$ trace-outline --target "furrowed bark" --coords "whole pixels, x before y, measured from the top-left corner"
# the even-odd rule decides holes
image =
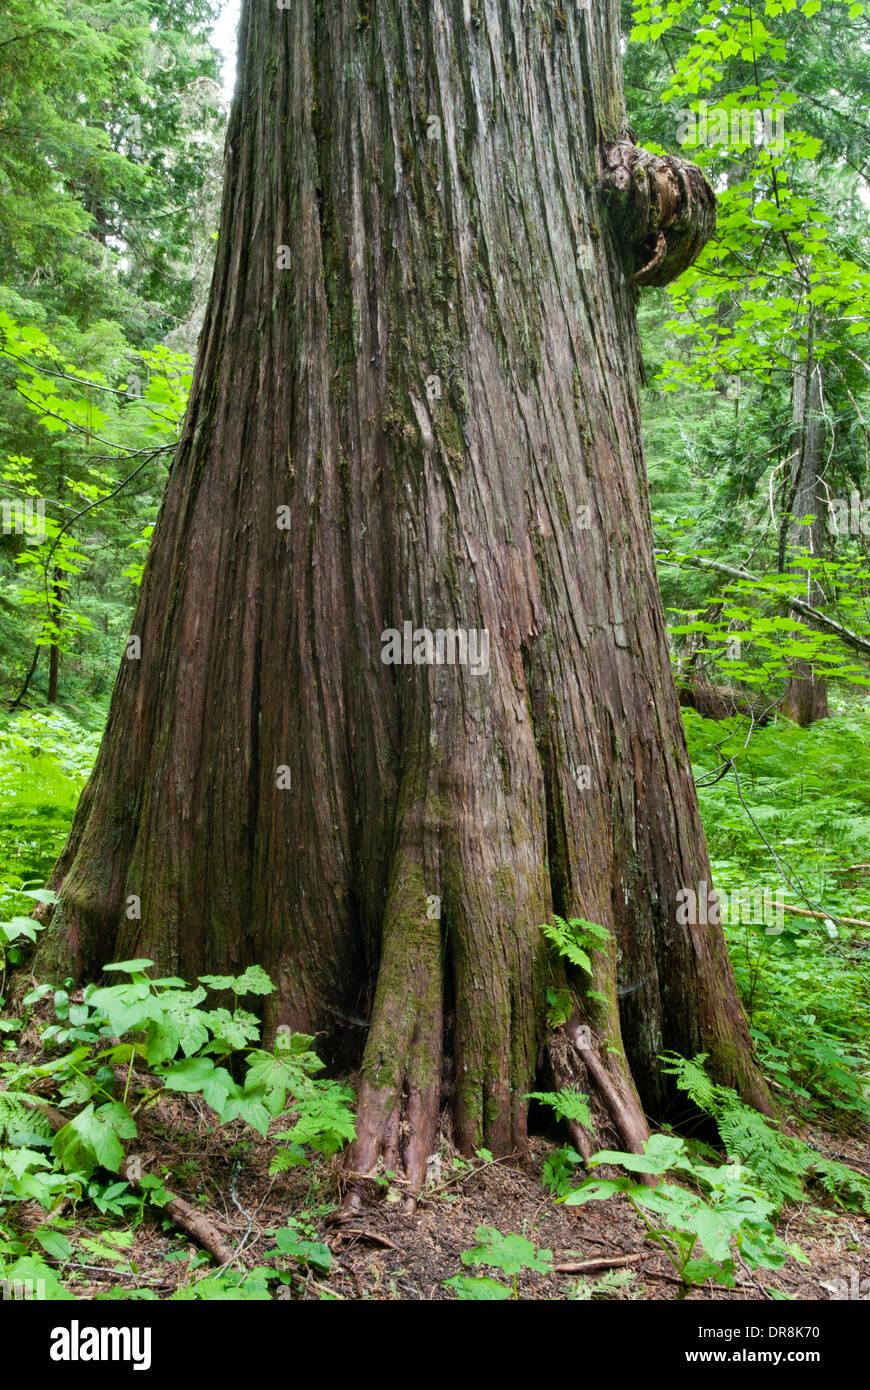
[[[662,283],[709,231],[712,196],[679,161],[653,162],[624,139],[617,4],[607,2],[548,21],[518,0],[468,5],[457,0],[380,0],[366,8],[246,2],[242,14],[239,87],[231,118],[218,256],[188,415],[152,545],[132,630],[142,638],[142,661],[122,663],[101,753],[54,880],[61,895],[42,953],[42,967],[95,975],[110,957],[147,955],[177,974],[239,969],[256,958],[276,980],[265,1020],[315,1033],[327,1058],[346,1061],[340,1017],[366,1018],[355,1173],[398,1165],[412,1195],[422,1182],[443,1095],[450,1101],[458,1144],[506,1153],[526,1142],[526,1099],[546,1047],[546,965],[539,926],[555,910],[605,924],[612,939],[592,981],[605,1003],[574,981],[578,1025],[591,1027],[592,1044],[560,1064],[597,1094],[626,1143],[636,1145],[667,1094],[657,1057],[664,1048],[709,1052],[717,1078],[766,1103],[719,928],[677,926],[677,891],[709,876],[656,585],[639,425],[634,282]],[[413,629],[475,636],[477,659],[386,661],[383,633]],[[613,215],[606,185],[617,165],[646,180],[647,200]],[[645,256],[661,231],[667,246],[653,269]]]

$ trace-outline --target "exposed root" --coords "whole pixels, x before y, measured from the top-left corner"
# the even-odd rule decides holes
[[[563,1029],[551,1032],[548,1041],[549,1059],[556,1085],[561,1089],[576,1089],[587,1095],[594,1122],[594,1132],[571,1120],[568,1124],[571,1141],[586,1162],[603,1145],[623,1147],[632,1152],[641,1152],[650,1132],[620,1050],[606,1049],[590,1028],[579,1023],[576,1013]]]
[[[357,1138],[350,1157],[352,1167],[347,1174],[350,1186],[342,1210],[343,1217],[347,1219],[358,1213],[362,1206],[362,1189],[368,1182],[377,1182],[384,1172],[396,1174],[405,1189],[402,1211],[411,1215],[416,1209],[416,1199],[425,1181],[428,1161],[434,1147],[440,1104],[440,1083],[425,1094],[415,1091],[396,1100],[389,1088],[378,1089],[365,1080],[359,1096]]]
[[[360,1179],[379,1177],[385,1171],[397,1173],[406,1186],[405,1211],[413,1211],[426,1175],[427,1162],[434,1146],[440,1108],[444,1006],[444,989],[440,917],[431,907],[438,885],[436,838],[412,784],[407,787],[410,805],[408,816],[400,821],[384,919],[378,978],[364,1058],[357,1112],[357,1138],[348,1157],[348,1169],[353,1175],[343,1209],[344,1218],[351,1217],[362,1207]]]
[[[644,1142],[651,1136],[634,1087],[617,1063],[607,1061],[595,1050],[590,1033],[572,1019],[565,1027],[566,1035],[579,1055],[605,1103],[616,1127],[630,1152],[642,1153]]]
[[[456,1146],[467,1155],[484,1145],[498,1156],[525,1147],[527,1095],[534,1075],[543,999],[543,942],[537,926],[549,909],[540,867],[543,850],[543,816],[526,807],[523,822],[536,830],[518,841],[507,816],[495,815],[489,803],[478,805],[479,793],[466,759],[453,766],[442,763],[425,777],[415,773],[412,759],[403,784],[384,921],[377,984],[364,1057],[357,1112],[357,1139],[348,1161],[353,1171],[372,1177],[388,1171],[399,1173],[407,1211],[414,1210],[434,1147],[444,1091],[450,1092]],[[365,1187],[354,1180],[345,1205],[347,1215],[359,1210]],[[442,1056],[449,1012],[449,1051],[455,1065],[448,1080],[442,1077]],[[532,768],[537,756],[529,733],[523,750]],[[461,815],[444,818],[444,806],[464,808]]]

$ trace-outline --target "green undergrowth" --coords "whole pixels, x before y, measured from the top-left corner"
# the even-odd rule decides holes
[[[0,1282],[23,1297],[72,1298],[76,1273],[94,1254],[117,1258],[149,1211],[160,1214],[177,1196],[160,1175],[143,1170],[137,1155],[141,1127],[148,1112],[169,1092],[201,1097],[212,1110],[218,1127],[241,1121],[265,1137],[276,1120],[289,1119],[274,1137],[277,1146],[270,1170],[273,1175],[310,1163],[312,1154],[331,1155],[355,1137],[350,1090],[342,1083],[318,1078],[322,1065],[312,1048],[314,1038],[279,1028],[273,1047],[259,1046],[260,1024],[256,1014],[239,1001],[269,994],[274,988],[264,971],[253,965],[240,976],[202,976],[192,988],[178,977],[151,978],[152,962],[143,959],[106,965],[105,970],[117,983],[88,986],[79,996],[44,984],[33,989],[23,1001],[23,1013],[4,1016],[0,1060]],[[283,1281],[287,1256],[292,1266],[323,1262],[323,1253],[302,1229],[287,1227],[273,1252],[281,1265],[221,1270],[180,1285],[173,1298],[269,1297],[268,1280]],[[115,1220],[122,1229],[103,1229],[95,1249],[89,1227],[97,1215]],[[208,1001],[210,992],[232,1001],[231,1007]],[[21,1216],[35,1208],[40,1214],[36,1223]]]
[[[101,736],[104,711],[95,708],[79,719],[67,713],[25,710],[0,716],[0,888],[19,888],[25,884],[43,887],[66,839],[79,796],[95,760]]]
[[[822,921],[785,910],[777,920],[747,921],[757,911],[731,913],[724,927],[734,970],[763,1066],[783,1097],[808,1116],[848,1124],[867,1119],[870,1048],[868,1044],[868,986],[870,982],[870,926],[850,925],[843,917],[870,923],[870,717],[860,708],[802,729],[785,721],[751,731],[741,718],[713,723],[687,710],[686,728],[717,893],[781,899],[785,905],[821,914]]]

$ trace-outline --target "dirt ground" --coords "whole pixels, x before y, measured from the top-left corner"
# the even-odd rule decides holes
[[[333,1256],[329,1272],[297,1273],[289,1286],[269,1285],[274,1295],[297,1299],[430,1300],[456,1297],[443,1281],[465,1270],[460,1254],[477,1244],[476,1227],[487,1226],[521,1235],[552,1254],[553,1274],[520,1273],[516,1290],[521,1299],[562,1300],[570,1297],[581,1279],[587,1287],[610,1266],[627,1282],[605,1293],[610,1299],[676,1299],[680,1286],[666,1258],[644,1238],[644,1226],[621,1198],[571,1208],[554,1202],[541,1185],[541,1168],[552,1145],[535,1138],[528,1154],[494,1162],[460,1160],[445,1141],[430,1167],[430,1180],[414,1216],[403,1213],[402,1193],[385,1180],[366,1184],[362,1208],[347,1225],[338,1219],[343,1192],[340,1161],[324,1160],[274,1176],[267,1171],[276,1147],[242,1124],[214,1127],[214,1116],[198,1097],[164,1095],[141,1126],[139,1149],[144,1170],[162,1177],[172,1191],[198,1207],[237,1252],[237,1265],[263,1265],[275,1247],[274,1232],[293,1217],[305,1225],[305,1236],[328,1244]],[[737,1269],[737,1287],[729,1291],[710,1282],[689,1294],[692,1300],[766,1300],[774,1289],[792,1298],[820,1300],[867,1297],[870,1290],[870,1220],[832,1207],[821,1192],[817,1202],[786,1209],[778,1225],[781,1236],[801,1247],[809,1263],[787,1262],[779,1271]],[[156,1298],[167,1299],[180,1285],[212,1275],[217,1266],[153,1207],[133,1230],[133,1244],[110,1259],[100,1233],[118,1231],[118,1221],[83,1205],[68,1235],[77,1251],[61,1277],[78,1298],[110,1297],[120,1289],[152,1290]],[[870,1172],[863,1137],[845,1137],[814,1128],[802,1135],[826,1154]],[[571,1266],[597,1260],[599,1266],[577,1272]],[[297,1268],[290,1258],[278,1257],[281,1269]],[[498,1271],[475,1269],[469,1273],[489,1273],[508,1283]]]

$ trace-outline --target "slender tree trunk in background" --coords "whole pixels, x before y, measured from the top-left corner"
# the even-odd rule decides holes
[[[591,1094],[620,1139],[636,1148],[668,1094],[658,1058],[663,1049],[708,1053],[716,1076],[766,1106],[720,927],[678,923],[678,892],[710,879],[656,582],[640,433],[634,276],[661,284],[691,261],[713,225],[713,199],[697,170],[645,156],[624,139],[617,3],[548,14],[511,0],[485,6],[452,0],[374,0],[368,7],[249,0],[242,8],[239,85],[230,123],[217,262],[186,424],[154,536],[133,627],[143,656],[122,662],[100,755],[54,878],[61,897],[42,949],[42,967],[94,976],[109,959],[142,954],[183,975],[263,963],[277,984],[265,1021],[325,1034],[318,1044],[337,1058],[342,1016],[366,1016],[355,1167],[404,1166],[413,1186],[422,1181],[443,1095],[450,1097],[458,1143],[504,1152],[526,1140],[526,1095],[542,1065]],[[576,1012],[565,1034],[546,1033],[547,967],[538,926],[556,911],[607,925],[613,937],[590,982],[571,979]],[[383,632],[405,625],[488,635],[488,663],[385,665]],[[125,919],[126,895],[140,896],[142,920]]]
[[[9,707],[12,712],[20,706],[28,693],[29,687],[37,668],[41,648],[37,645],[34,649],[33,657],[22,687],[16,696],[10,703]]]
[[[57,702],[59,670],[59,650],[54,643],[50,649],[49,676],[47,699],[47,703],[52,704]]]
[[[60,649],[58,641],[53,640],[49,649],[49,670],[47,703],[52,704],[57,702],[59,677]],[[62,570],[55,568],[54,573],[54,582],[52,590],[51,618],[55,626],[59,625],[61,617],[62,587]]]
[[[784,534],[789,552],[808,551],[816,557],[823,555],[827,508],[821,480],[824,463],[823,385],[820,366],[813,358],[811,325],[806,362],[798,363],[793,378],[793,405],[792,464],[789,515],[783,520]],[[828,716],[827,683],[824,677],[816,675],[810,662],[801,660],[795,662],[781,702],[782,713],[803,727]],[[806,576],[806,588],[801,597],[817,608],[824,605],[825,594],[812,573],[801,567],[799,558],[791,568]],[[803,517],[812,517],[811,522],[803,523]]]

